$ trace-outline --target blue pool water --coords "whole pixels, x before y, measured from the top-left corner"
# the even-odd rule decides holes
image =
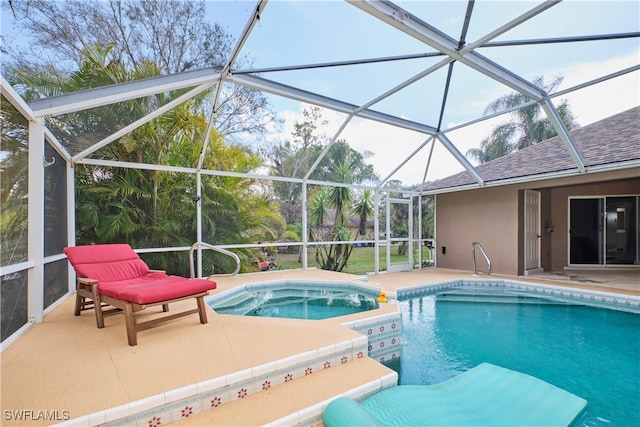
[[[372,290],[356,289],[353,285],[323,284],[304,282],[283,282],[252,286],[216,296],[207,300],[207,304],[219,314],[229,314],[250,316],[288,318],[318,320],[357,313],[378,308],[379,304],[376,300],[377,293]]]
[[[402,348],[399,366],[391,366],[399,370],[399,383],[426,385],[442,382],[483,362],[487,362],[534,376],[586,399],[588,407],[585,425],[628,426],[640,426],[640,315],[631,313],[556,302],[540,298],[511,295],[496,297],[483,290],[466,288],[462,290],[449,289],[438,295],[429,295],[400,301],[403,320]]]

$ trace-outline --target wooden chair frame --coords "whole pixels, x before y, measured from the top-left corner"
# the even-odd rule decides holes
[[[93,308],[95,312],[97,327],[104,328],[104,317],[124,312],[128,343],[131,347],[137,345],[137,332],[142,331],[171,320],[198,313],[202,324],[208,323],[204,298],[208,295],[207,291],[165,301],[142,305],[118,299],[98,293],[98,281],[90,278],[78,278],[74,315],[79,316],[82,310]],[[136,323],[135,313],[150,307],[161,305],[164,313],[169,311],[169,303],[185,300],[195,298],[197,303],[197,308],[167,315],[140,323]],[[104,310],[108,306],[115,307],[110,309]]]

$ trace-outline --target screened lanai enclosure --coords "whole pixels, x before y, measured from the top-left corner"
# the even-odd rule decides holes
[[[325,268],[341,271],[354,262],[356,250],[368,250],[362,272],[398,271],[436,266],[434,195],[421,190],[427,183],[466,170],[480,188],[486,183],[471,152],[481,150],[495,127],[534,107],[540,112],[551,135],[559,135],[579,174],[589,173],[566,125],[567,108],[575,126],[583,126],[639,104],[639,2],[575,2],[414,1],[393,3],[378,1],[271,2],[239,1],[175,2],[203,7],[201,21],[177,20],[147,41],[140,30],[167,11],[166,2],[42,2],[2,2],[2,168],[1,336],[3,349],[74,291],[74,276],[62,251],[67,245],[129,242],[150,265],[183,275],[231,274],[236,261],[217,250],[193,246],[197,241],[238,254],[242,272],[258,271],[266,256],[274,257],[278,268]],[[88,31],[79,14],[83,7],[100,9],[103,16],[120,16],[114,10],[139,12],[138,21],[109,23],[124,31],[112,40],[101,26]],[[45,40],[59,37],[51,23],[64,11],[86,32],[69,42],[68,57]],[[176,61],[153,50],[153,42],[186,43],[202,30],[210,45],[192,46]],[[59,70],[19,58],[48,58]],[[125,37],[142,57],[124,55]],[[488,105],[510,94],[518,102]],[[216,43],[215,55],[199,55]]]

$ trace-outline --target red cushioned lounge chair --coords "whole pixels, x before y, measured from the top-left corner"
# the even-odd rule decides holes
[[[77,289],[74,315],[79,316],[82,309],[94,308],[98,328],[104,328],[104,316],[124,311],[129,346],[137,345],[137,332],[149,328],[166,321],[193,314],[199,313],[201,324],[207,323],[204,297],[208,295],[208,291],[216,288],[216,282],[203,279],[188,279],[183,277],[168,275],[161,271],[149,269],[147,265],[128,244],[104,244],[98,245],[68,247],[63,250],[77,275]],[[136,324],[135,313],[151,306],[162,305],[164,313],[169,311],[168,303],[194,298],[198,308],[182,312],[168,315]],[[108,310],[103,310],[107,305],[116,307]]]

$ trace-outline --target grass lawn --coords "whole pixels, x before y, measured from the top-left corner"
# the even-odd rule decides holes
[[[374,271],[374,265],[375,247],[355,247],[343,272],[353,274],[363,274]],[[299,254],[288,254],[278,253],[276,256],[276,261],[278,265],[278,270],[297,269],[302,268],[302,263],[298,262]],[[391,252],[391,263],[408,262],[408,255],[398,255],[398,247],[392,247]],[[380,270],[386,270],[386,248],[382,245],[379,249],[380,258]],[[315,267],[320,268],[319,264],[315,260],[315,250],[310,248],[308,259],[308,267],[311,268]],[[424,259],[429,259],[430,251],[424,247],[423,254]],[[417,253],[414,253],[414,260],[417,260]]]

